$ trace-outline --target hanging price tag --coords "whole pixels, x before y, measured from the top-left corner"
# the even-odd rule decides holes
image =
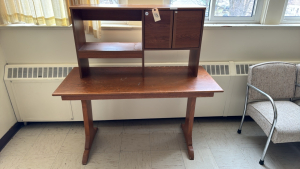
[[[152,9],[153,16],[154,18],[155,23],[156,22],[161,20],[158,9],[157,8],[153,8],[155,9]]]

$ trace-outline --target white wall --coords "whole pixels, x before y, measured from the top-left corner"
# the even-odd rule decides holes
[[[264,27],[260,26],[258,27],[205,27],[204,32],[200,61],[211,61],[215,62],[228,61],[270,61],[274,60],[291,61],[300,61],[300,27]],[[73,33],[71,28],[2,28],[0,31],[0,41],[8,64],[18,64],[37,63],[48,64],[77,63],[73,37]],[[146,63],[175,62],[188,62],[188,51],[147,51],[145,59]],[[100,41],[127,41],[132,42],[141,41],[141,30],[137,29],[129,30],[106,30],[103,30],[103,37]],[[91,62],[121,62],[136,63],[142,61],[139,59],[95,59]],[[138,110],[142,107],[150,107],[157,104],[154,103],[161,101],[159,99],[155,99],[142,105],[135,101],[129,102],[137,107],[132,106],[130,110],[134,109]],[[159,113],[172,114],[179,116],[166,107],[161,106],[155,110]],[[166,100],[164,105],[179,105],[175,98],[174,101]],[[115,100],[114,104],[116,109],[121,110],[122,108]],[[130,118],[139,118],[141,112],[137,112]],[[87,36],[88,41],[97,41],[90,35]],[[179,104],[186,105],[186,100],[182,98]],[[197,111],[196,116],[203,116],[201,111]],[[243,113],[235,110],[233,114],[238,115]],[[211,113],[212,115],[217,114],[224,114],[216,111]],[[184,117],[184,105],[180,111]],[[83,117],[79,112],[78,117]],[[77,106],[77,110],[81,110]],[[201,102],[196,105],[201,105]],[[103,120],[103,117],[98,118]],[[225,85],[224,89],[227,90]]]
[[[223,27],[213,28],[209,27],[204,29],[204,33],[202,45],[200,61],[263,61],[278,60],[291,61],[300,59],[300,27]],[[0,42],[3,48],[6,58],[8,64],[41,63],[77,63],[72,30],[71,28],[58,29],[40,28],[13,28],[9,29],[0,29]],[[188,59],[188,51],[148,51],[145,59],[146,63],[165,62],[186,62]],[[100,41],[128,41],[130,42],[141,41],[141,30],[103,30],[103,37]],[[90,62],[140,62],[140,59],[95,59]],[[87,41],[96,41],[91,35],[87,35]]]
[[[6,63],[5,58],[3,54],[1,46],[0,47],[0,79],[1,77],[0,84],[0,138],[16,123],[16,119],[11,105],[3,79],[4,73],[4,66]]]

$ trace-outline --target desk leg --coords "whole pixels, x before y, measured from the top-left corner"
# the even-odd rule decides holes
[[[192,160],[194,160],[194,152],[192,144],[192,131],[194,119],[195,105],[196,101],[196,97],[190,97],[189,99],[188,97],[187,108],[185,123],[181,125],[185,138],[188,150],[189,159]]]
[[[90,150],[92,146],[93,141],[96,133],[98,129],[98,128],[93,126],[93,120],[92,111],[91,100],[81,100],[82,104],[83,113],[85,132],[85,148],[83,156],[82,163],[84,165],[86,165],[89,157]]]

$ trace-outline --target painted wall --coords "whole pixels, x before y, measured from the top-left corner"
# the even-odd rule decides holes
[[[200,61],[259,61],[282,60],[286,61],[299,60],[300,56],[300,27],[234,27],[230,28],[226,27],[221,27],[215,28],[209,27],[204,29],[204,33],[202,45]],[[7,28],[5,29],[0,29],[0,42],[4,51],[6,58],[8,64],[43,63],[76,63],[76,58],[73,35],[71,28],[56,29],[42,28]],[[175,62],[187,62],[188,58],[188,51],[147,51],[145,58],[146,63]],[[103,37],[100,41],[109,41],[132,42],[141,41],[141,30],[137,29],[129,30],[103,30]],[[139,59],[92,59],[92,62],[126,62],[133,63],[142,61]],[[90,35],[87,35],[87,41],[98,41]]]
[[[3,79],[4,73],[4,67],[6,63],[5,59],[1,46],[0,47],[0,78],[1,76],[0,85],[0,138],[16,123],[16,119],[11,105]]]
[[[260,26],[256,27],[205,27],[204,32],[201,54],[201,62],[210,61],[214,62],[229,61],[270,61],[274,60],[291,61],[300,61],[300,27],[265,27]],[[0,31],[0,41],[8,64],[30,64],[34,63],[49,64],[77,63],[73,37],[73,33],[71,28],[2,28]],[[183,62],[187,63],[188,59],[188,51],[147,51],[145,59],[146,63],[154,63]],[[141,29],[113,30],[104,29],[101,41],[106,41],[111,42],[115,41],[126,42],[124,41],[133,42],[141,41]],[[127,112],[137,112],[130,117],[139,118],[139,110],[145,107],[153,107],[158,102],[163,103],[160,105],[183,105],[179,112],[184,113],[186,102],[185,98],[179,101],[175,99],[171,101],[170,100],[162,101],[158,99],[153,99],[141,105],[137,100],[130,101],[130,103],[125,105],[135,105],[128,108]],[[94,59],[90,62],[96,63],[98,62],[133,63],[140,63],[141,59]],[[159,113],[172,114],[177,117],[172,110],[165,106],[161,106],[155,110]],[[115,101],[112,104],[115,109],[121,110],[125,107],[123,107]],[[87,35],[87,41],[98,41],[90,35]],[[211,113],[218,114],[224,114],[220,110]],[[203,112],[199,111],[195,114],[201,117]],[[241,115],[241,111],[237,111],[231,114]],[[78,116],[82,117],[81,113],[77,113]],[[227,98],[221,95],[217,97]],[[101,112],[107,112],[101,109]],[[75,109],[80,111],[80,108]],[[200,106],[201,103],[196,105]],[[142,113],[146,113],[144,110]]]

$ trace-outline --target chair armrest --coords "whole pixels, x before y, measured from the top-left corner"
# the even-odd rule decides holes
[[[275,125],[277,121],[277,109],[273,99],[271,99],[273,98],[261,90],[252,85],[247,83],[247,87],[248,86],[253,89],[260,93],[266,97],[268,98],[272,105],[274,114],[274,117],[272,126],[270,134],[271,132],[272,134],[275,127]]]

